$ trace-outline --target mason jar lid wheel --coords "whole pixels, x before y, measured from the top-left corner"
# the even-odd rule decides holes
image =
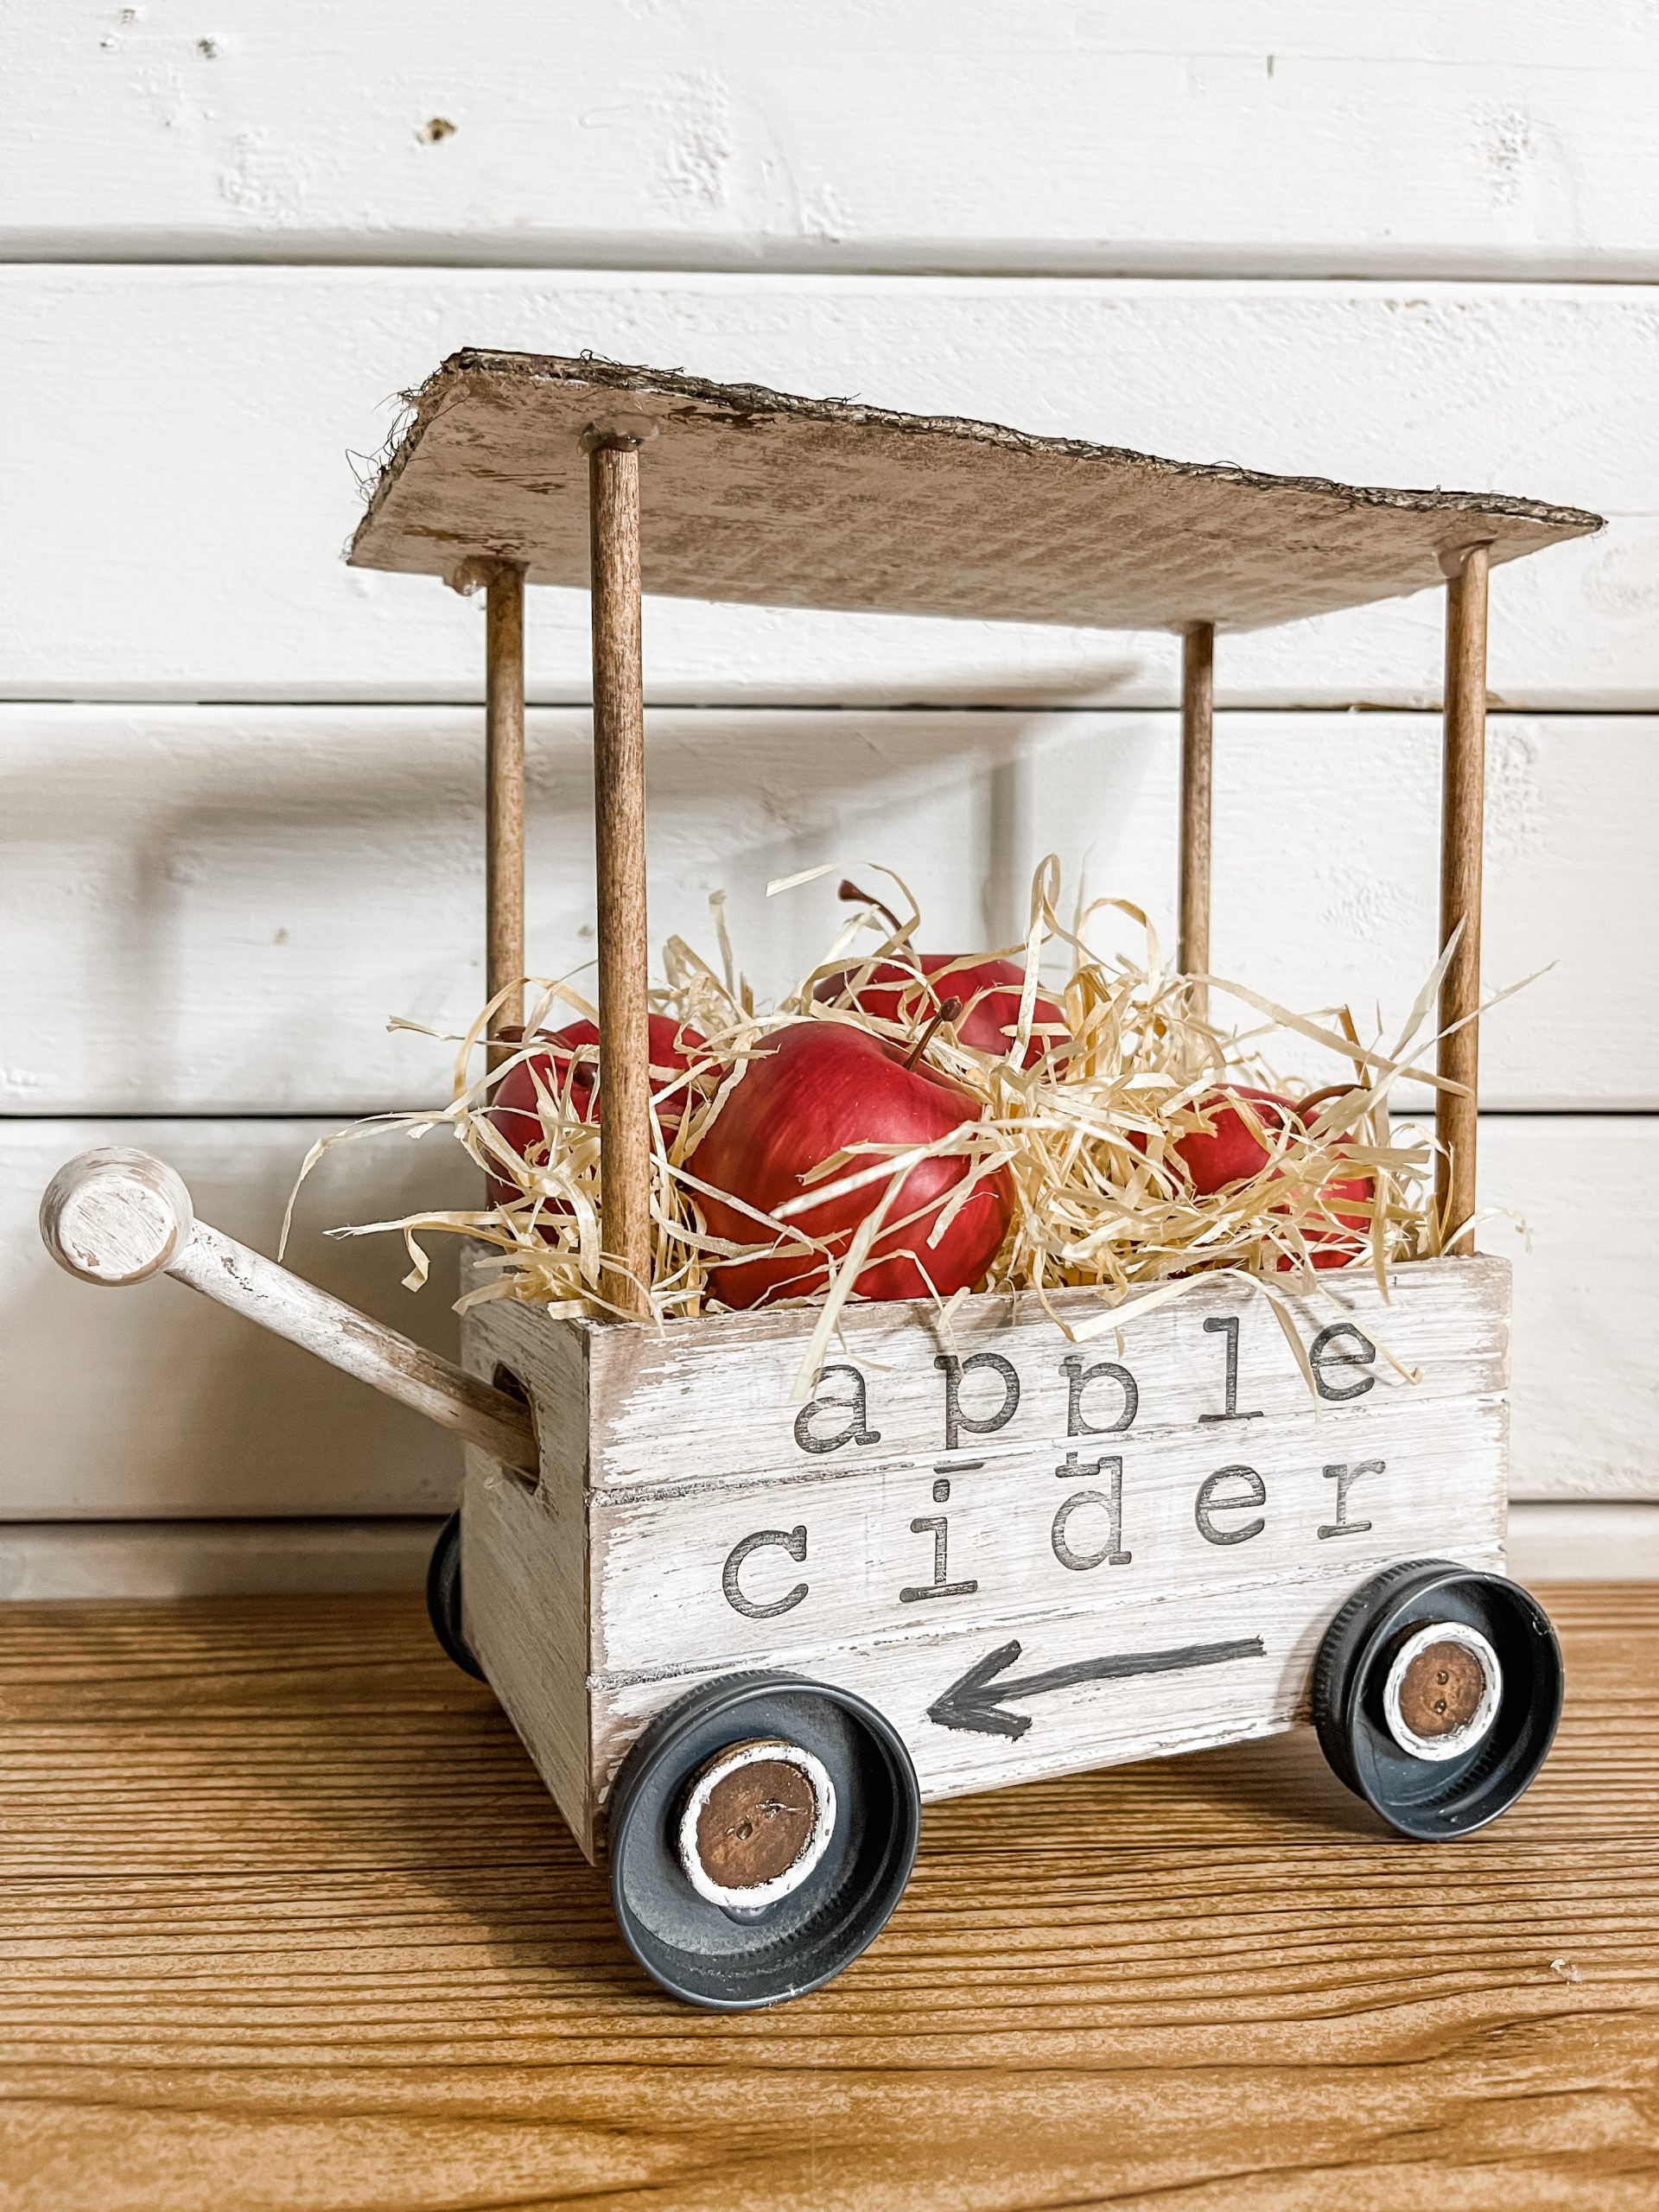
[[[1520,1796],[1539,1770],[1552,1740],[1562,1707],[1563,1674],[1559,1645],[1547,1615],[1529,1592],[1499,1575],[1431,1560],[1402,1563],[1375,1576],[1351,1596],[1332,1621],[1316,1658],[1313,1689],[1313,1717],[1324,1754],[1338,1777],[1402,1834],[1421,1840],[1443,1840],[1471,1833],[1497,1817]]]
[[[610,1797],[609,1843],[613,1897],[619,1925],[636,1959],[670,1993],[710,2010],[756,2010],[822,1986],[857,1957],[885,1926],[908,1880],[919,1835],[919,1789],[904,1741],[877,1709],[848,1691],[784,1673],[731,1675],[700,1688],[652,1721],[625,1761]]]
[[[486,1680],[485,1672],[466,1641],[462,1628],[461,1533],[461,1514],[457,1510],[445,1522],[435,1544],[427,1572],[425,1592],[428,1615],[438,1641],[454,1663],[477,1680]]]

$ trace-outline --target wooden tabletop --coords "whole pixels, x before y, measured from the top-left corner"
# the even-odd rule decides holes
[[[847,2212],[1141,2204],[1177,2208],[1651,2208],[1659,2199],[1659,1586],[1565,1586],[1548,1594],[1567,1655],[1567,1716],[1533,1793],[1480,1837],[1438,1847],[1391,1841],[1327,1774],[1308,1734],[931,1808],[912,1888],[878,1945],[830,1989],[772,2014],[702,2017],[660,1997],[633,1966],[613,1927],[605,1882],[579,1858],[493,1700],[437,1656],[416,1601],[388,1597],[9,1608],[0,1618],[0,1936],[4,1955],[0,2202],[10,2212],[580,2206]]]

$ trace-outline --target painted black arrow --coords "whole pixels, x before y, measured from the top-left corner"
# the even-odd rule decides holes
[[[976,1662],[928,1708],[928,1718],[944,1727],[1020,1738],[1032,1726],[1031,1716],[1003,1710],[1005,1700],[1029,1699],[1085,1682],[1188,1669],[1265,1656],[1261,1637],[1248,1638],[1082,1660],[1022,1678],[1006,1678],[1006,1671],[1021,1657],[1021,1643],[1013,1639]]]

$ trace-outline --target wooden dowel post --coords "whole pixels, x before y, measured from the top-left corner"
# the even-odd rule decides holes
[[[1184,633],[1181,700],[1181,760],[1179,932],[1178,963],[1182,973],[1206,975],[1211,964],[1210,925],[1211,916],[1214,624],[1207,621],[1191,624]],[[1192,1011],[1202,1019],[1208,1016],[1208,983],[1198,983],[1190,995]]]
[[[1479,1003],[1484,786],[1488,547],[1478,544],[1447,563],[1444,709],[1440,926],[1442,948],[1461,924],[1461,935],[1442,981],[1439,1012],[1440,1030],[1465,1024],[1440,1039],[1437,1059],[1438,1075],[1464,1087],[1463,1094],[1438,1093],[1436,1128],[1441,1149],[1437,1162],[1436,1202],[1448,1252],[1472,1252],[1472,1230],[1463,1230],[1476,1205],[1478,1095],[1478,1024],[1473,1019]]]
[[[522,990],[514,990],[525,973],[524,569],[512,563],[497,562],[490,569],[486,594],[486,996],[509,993],[490,1020],[492,1067],[508,1056],[521,1031],[524,1016]]]
[[[607,1297],[626,1313],[648,1313],[652,1259],[647,931],[639,451],[632,441],[607,438],[590,451],[591,580],[599,978],[601,1179]]]

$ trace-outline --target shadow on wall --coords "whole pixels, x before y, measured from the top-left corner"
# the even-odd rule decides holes
[[[65,1156],[110,1140],[154,1149],[180,1167],[206,1220],[273,1252],[284,1199],[309,1142],[359,1110],[447,1096],[454,1046],[385,1032],[389,1013],[458,1027],[476,1011],[482,894],[480,717],[472,709],[46,709],[10,750],[0,785],[10,884],[31,908],[35,957],[3,977],[10,1095],[27,1109],[0,1144],[0,1380],[11,1415],[0,1465],[4,1512],[46,1519],[417,1513],[448,1510],[457,1454],[444,1433],[174,1283],[99,1292],[60,1275],[40,1249],[34,1218],[41,1187]],[[651,718],[654,937],[679,930],[712,953],[708,894],[729,886],[734,943],[763,994],[790,987],[842,919],[830,880],[768,904],[765,882],[828,859],[849,868],[884,858],[907,873],[937,943],[1010,939],[1024,932],[1031,862],[1030,754],[1071,719],[1019,711],[663,710]],[[408,1263],[396,1239],[328,1241],[321,1227],[476,1203],[475,1171],[442,1131],[416,1145],[392,1136],[334,1154],[304,1198],[289,1264],[344,1298],[440,1350],[454,1351],[454,1244],[433,1236],[434,1280],[416,1298],[397,1287]],[[542,967],[577,966],[593,953],[589,717],[581,709],[545,709],[531,717],[531,949]],[[1105,743],[1125,805],[1141,779],[1151,735],[1137,720]],[[156,1116],[99,1124],[99,1112]]]
[[[8,1094],[29,1110],[356,1110],[447,1096],[453,1052],[447,1046],[385,1032],[389,1015],[458,1031],[481,1002],[481,741],[475,713],[457,709],[48,709],[0,778],[8,871],[38,951],[3,982]],[[913,885],[935,942],[1006,942],[1024,936],[1034,849],[1029,758],[1068,717],[1017,711],[664,710],[650,721],[652,940],[677,931],[712,954],[709,894],[725,889],[736,954],[763,998],[775,998],[818,958],[839,920],[830,882],[768,903],[766,882],[829,861],[848,868],[887,861]],[[589,718],[578,709],[534,712],[530,729],[530,944],[538,973],[579,971],[594,957]],[[1102,741],[1109,819],[1134,803],[1152,739],[1138,720]]]

